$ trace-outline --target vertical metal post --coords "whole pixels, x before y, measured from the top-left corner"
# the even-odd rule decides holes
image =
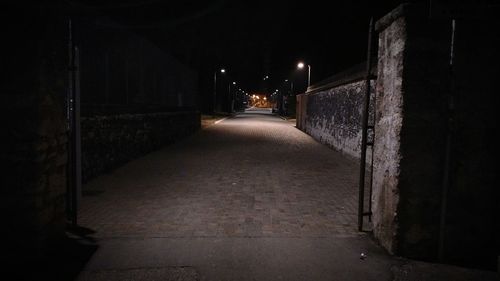
[[[311,67],[308,63],[308,83],[307,85],[309,88],[310,84],[311,71]]]
[[[450,58],[449,62],[450,78],[450,92],[448,102],[448,124],[445,148],[445,150],[442,189],[440,216],[439,235],[438,256],[438,261],[443,262],[444,260],[444,248],[446,225],[446,218],[447,200],[449,185],[449,180],[451,152],[451,147],[453,136],[453,130],[454,122],[453,118],[454,102],[454,97],[453,93],[454,89],[453,72],[455,31],[456,23],[454,18],[451,23],[452,27],[450,49]]]
[[[74,69],[73,73],[74,77],[73,81],[74,85],[74,98],[73,115],[74,125],[73,127],[74,131],[73,135],[74,139],[74,183],[73,204],[74,212],[74,225],[77,226],[77,214],[81,199],[81,135],[80,100],[80,90],[79,67],[79,50],[78,46],[74,46]]]
[[[129,63],[128,54],[127,57],[125,59],[125,97],[125,102],[128,106],[129,102],[129,94],[130,96],[129,89]]]
[[[212,112],[214,116],[215,114],[216,108],[216,104],[217,88],[217,69],[214,73],[214,85],[213,102],[213,110]]]
[[[78,70],[79,62],[79,56],[78,49],[74,44],[72,20],[70,18],[68,23],[69,33],[68,51],[69,59],[68,94],[67,107],[67,112],[69,139],[68,146],[68,160],[67,171],[68,179],[67,184],[68,184],[66,200],[67,200],[67,211],[73,227],[77,226],[77,214],[81,193],[81,146],[80,123],[80,109],[79,74]]]
[[[371,47],[373,23],[373,18],[370,19],[368,38],[367,62],[366,71],[365,90],[365,94],[363,106],[362,127],[361,151],[360,162],[359,182],[358,215],[358,231],[363,231],[364,204],[364,199],[365,179],[366,159],[367,137],[367,129],[369,113],[370,86],[371,64]]]
[[[228,95],[226,100],[227,106],[226,104],[228,113],[231,113],[231,84],[229,81],[228,91]]]
[[[73,188],[73,184],[72,177],[73,179],[72,150],[73,144],[72,140],[73,124],[72,116],[73,96],[73,68],[72,70],[73,62],[73,50],[72,27],[72,20],[70,17],[68,20],[68,90],[66,100],[66,115],[68,138],[67,152],[68,154],[66,176],[67,174],[66,203],[66,212],[67,216],[72,222],[74,221],[73,216],[72,200]]]
[[[111,79],[110,75],[109,62],[109,53],[107,52],[105,52],[104,57],[104,61],[105,75],[104,80],[105,78],[105,97],[104,95],[105,100],[105,104],[109,104],[110,98],[110,79]]]
[[[369,203],[368,210],[369,216],[368,218],[370,223],[372,220],[372,200],[371,200],[373,193],[373,183],[374,157],[374,147],[372,144],[371,148],[371,152],[370,175],[369,195],[368,205]],[[372,137],[373,143],[375,139],[375,132],[373,129]],[[375,101],[374,99],[374,103],[375,105]]]

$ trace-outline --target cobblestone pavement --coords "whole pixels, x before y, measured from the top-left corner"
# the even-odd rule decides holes
[[[107,175],[99,177],[85,185],[80,215],[80,224],[96,231],[95,237],[300,237],[322,237],[340,234],[356,234],[356,211],[357,163],[318,143],[286,121],[272,115],[266,110],[251,110],[204,129],[188,139],[131,162]]]
[[[448,266],[423,263],[392,257],[365,234],[356,232],[357,163],[318,143],[294,127],[292,122],[271,115],[269,111],[254,109],[210,125],[188,139],[133,161],[107,175],[102,176],[88,183],[84,188],[79,225],[96,232],[85,237],[85,241],[95,241],[98,248],[76,280],[198,280],[236,280],[240,281],[309,280],[321,281],[336,280],[362,281],[397,280],[498,280],[498,275],[491,272],[482,272]]]

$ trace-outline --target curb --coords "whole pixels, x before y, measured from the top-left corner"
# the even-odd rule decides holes
[[[227,117],[225,117],[214,122],[214,126],[215,125],[229,118],[229,116]]]

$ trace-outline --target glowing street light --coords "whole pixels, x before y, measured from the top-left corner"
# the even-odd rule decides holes
[[[214,86],[213,103],[213,113],[215,113],[216,109],[217,91],[217,71],[215,71],[214,74]],[[227,71],[223,68],[222,68],[218,71],[223,74]]]
[[[307,85],[309,88],[310,84],[310,81],[311,67],[308,63],[307,65],[308,69],[308,79]],[[303,69],[305,66],[306,65],[302,62],[300,62],[297,64],[297,68],[299,69]]]

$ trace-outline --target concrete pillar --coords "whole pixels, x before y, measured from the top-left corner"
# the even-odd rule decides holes
[[[378,76],[376,91],[376,134],[374,156],[373,211],[374,235],[386,249],[395,254],[416,258],[431,259],[436,257],[438,246],[439,218],[441,197],[446,129],[447,96],[449,92],[449,70],[448,65],[450,49],[451,25],[439,20],[430,20],[422,6],[402,5],[375,23],[379,35]]]
[[[417,5],[402,5],[378,21],[375,27],[379,33],[378,75],[376,90],[376,131],[374,159],[373,210],[374,235],[386,249],[395,254],[418,259],[447,262],[462,265],[496,269],[497,258],[500,254],[500,240],[497,231],[500,226],[499,203],[497,160],[493,152],[497,150],[498,142],[493,136],[498,118],[498,67],[500,63],[500,32],[492,26],[498,26],[498,17],[492,13],[492,17],[488,20],[488,8],[471,7],[459,15],[440,14],[430,14],[428,9]]]
[[[67,88],[67,19],[56,14],[57,9],[30,7],[12,11],[17,21],[3,24],[7,39],[4,43],[6,59],[2,61],[2,67],[8,74],[2,78],[0,95],[1,99],[0,105],[2,150],[1,154],[3,170],[0,179],[1,192],[0,201],[2,221],[2,240],[4,244],[2,257],[13,263],[18,259],[30,259],[38,256],[65,234],[65,195],[66,191],[67,135],[63,103]]]

